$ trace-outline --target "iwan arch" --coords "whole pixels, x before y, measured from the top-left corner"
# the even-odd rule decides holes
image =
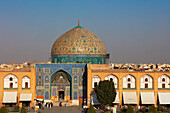
[[[50,86],[50,96],[54,96],[55,97],[51,97],[59,100],[71,100],[72,94],[72,76],[66,72],[62,70],[60,70],[58,71],[53,74],[52,75],[50,81],[51,79]],[[58,97],[57,99],[57,95],[58,93]],[[77,79],[76,77],[75,80]]]

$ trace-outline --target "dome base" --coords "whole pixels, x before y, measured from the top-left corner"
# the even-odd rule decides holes
[[[99,64],[106,64],[106,56],[104,55],[52,55],[52,63],[84,63]]]

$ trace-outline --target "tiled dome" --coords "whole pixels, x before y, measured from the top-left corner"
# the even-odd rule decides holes
[[[81,54],[86,55],[91,54],[102,55],[106,55],[106,49],[104,44],[100,38],[90,31],[80,26],[78,26],[70,30],[62,35],[55,41],[51,50],[51,55],[64,55],[69,54],[67,55],[76,54],[80,55]]]

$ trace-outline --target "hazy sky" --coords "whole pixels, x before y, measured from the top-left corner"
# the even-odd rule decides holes
[[[77,26],[77,18],[80,17],[80,25],[85,28],[91,31],[95,34],[99,36],[105,44],[107,50],[111,55],[111,62],[122,63],[128,62],[137,63],[170,63],[170,0],[99,0],[53,0],[0,0],[0,63],[21,63],[27,61],[32,61],[36,62],[47,61],[54,41],[61,35],[65,32],[76,26]]]

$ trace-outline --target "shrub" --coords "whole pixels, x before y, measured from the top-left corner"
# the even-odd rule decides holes
[[[0,108],[0,113],[8,113],[8,111],[5,106],[4,106]]]
[[[153,113],[158,113],[158,112],[155,106],[153,105],[152,105],[148,112]]]
[[[21,113],[27,113],[27,111],[23,105],[20,112]]]
[[[106,111],[108,112],[104,112],[107,113],[112,113],[110,111]]]
[[[158,111],[158,113],[162,113],[162,111]]]
[[[128,105],[128,107],[126,113],[134,113],[134,111],[131,105]]]
[[[139,110],[143,113],[147,112],[146,111],[146,107],[144,107]]]
[[[158,105],[157,111],[159,111],[163,112],[164,110],[162,106]]]
[[[137,111],[136,113],[143,113],[141,111]]]
[[[126,112],[127,110],[124,105],[123,108],[122,107],[121,112]]]
[[[90,105],[89,110],[88,108],[87,113],[97,113],[96,110],[95,110],[93,105]]]

